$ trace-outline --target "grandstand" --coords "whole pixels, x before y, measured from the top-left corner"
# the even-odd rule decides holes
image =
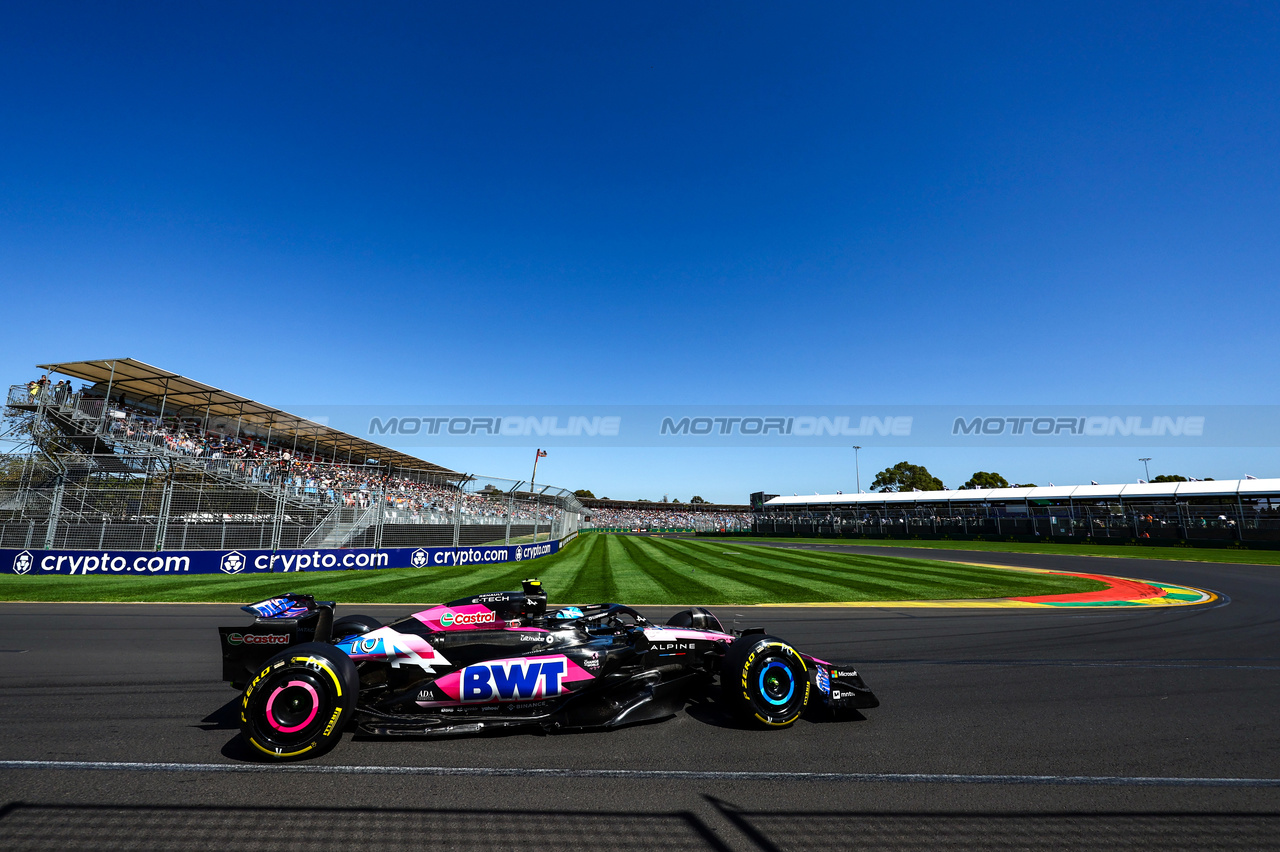
[[[733,504],[691,503],[670,503],[582,498],[585,525],[604,531],[685,531],[708,532],[745,532],[751,529],[752,517],[749,506]]]
[[[75,392],[69,380],[52,383],[46,378],[9,388],[4,438],[18,448],[0,459],[0,547],[155,550],[455,546],[563,536],[578,528],[582,507],[571,492],[547,486],[521,491],[525,483],[460,473],[165,370],[128,358],[38,365],[47,374],[67,376],[87,383]]]
[[[760,506],[751,526],[760,535],[823,535],[897,538],[922,537],[1139,541],[1220,545],[1280,546],[1280,479],[1248,479],[1238,480],[1063,486],[771,497]]]

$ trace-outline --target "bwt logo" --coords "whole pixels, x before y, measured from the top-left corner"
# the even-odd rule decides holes
[[[246,566],[246,561],[244,555],[237,551],[233,551],[224,555],[220,561],[220,570],[228,574],[237,574],[244,570]]]
[[[12,568],[14,574],[25,574],[29,572],[34,564],[33,556],[27,551],[23,551],[15,556],[14,562]]]
[[[462,671],[460,701],[473,703],[498,700],[529,699],[558,695],[560,691],[560,682],[566,671],[566,662],[564,658],[554,660],[534,661],[508,661],[469,666]]]

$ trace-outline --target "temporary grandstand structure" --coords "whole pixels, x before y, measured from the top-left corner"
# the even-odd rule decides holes
[[[1118,502],[1149,502],[1153,500],[1204,497],[1214,498],[1244,496],[1280,499],[1280,478],[1149,483],[1023,487],[900,492],[880,492],[856,494],[777,496],[764,503],[766,510],[796,507],[831,507],[835,508],[908,504],[958,504],[991,503],[1003,505],[1043,501]]]
[[[108,359],[40,365],[42,369],[94,383],[79,393],[38,383],[12,386],[6,405],[10,441],[20,437],[27,451],[5,457],[0,472],[0,547],[152,549],[307,548],[467,545],[566,535],[577,528],[582,504],[567,490],[541,485],[536,494],[521,490],[525,483],[464,474],[133,359]]]
[[[149,410],[159,417],[187,418],[199,421],[204,429],[238,437],[251,437],[269,443],[285,446],[339,463],[365,464],[371,460],[383,466],[413,470],[457,480],[462,475],[446,468],[192,379],[130,358],[120,358],[41,364],[39,369],[94,383],[94,391],[111,400]]]
[[[1280,478],[1030,487],[1014,488],[778,496],[764,503],[753,527],[759,533],[895,537],[934,535],[953,537],[988,537],[1145,540],[1162,539],[1182,541],[1280,543]]]

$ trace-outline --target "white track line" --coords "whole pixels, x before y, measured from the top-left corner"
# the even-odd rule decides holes
[[[980,784],[1073,786],[1228,787],[1259,788],[1280,787],[1280,778],[1024,775],[971,775],[967,774],[720,771],[536,768],[503,767],[375,766],[305,764],[259,764],[85,761],[0,760],[0,770],[52,770],[203,773],[258,773],[443,776],[480,777],[595,778],[634,780],[751,781],[824,781],[828,782]]]

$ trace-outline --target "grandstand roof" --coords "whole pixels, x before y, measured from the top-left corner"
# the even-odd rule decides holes
[[[1257,479],[1070,486],[1064,486],[900,492],[883,492],[855,494],[778,496],[765,503],[765,507],[780,508],[812,506],[830,507],[863,504],[960,502],[993,502],[1049,500],[1103,500],[1114,499],[1137,500],[1157,498],[1220,497],[1255,497],[1280,496],[1280,478]]]
[[[317,455],[333,454],[362,462],[373,458],[383,465],[418,470],[448,478],[462,478],[462,474],[327,426],[131,358],[98,359],[37,365],[40,369],[103,385],[111,384],[113,397],[120,391],[130,399],[159,406],[163,400],[165,412],[181,416],[235,418],[241,428],[248,426],[256,433],[267,433],[284,440],[296,437],[302,446],[314,447]]]

